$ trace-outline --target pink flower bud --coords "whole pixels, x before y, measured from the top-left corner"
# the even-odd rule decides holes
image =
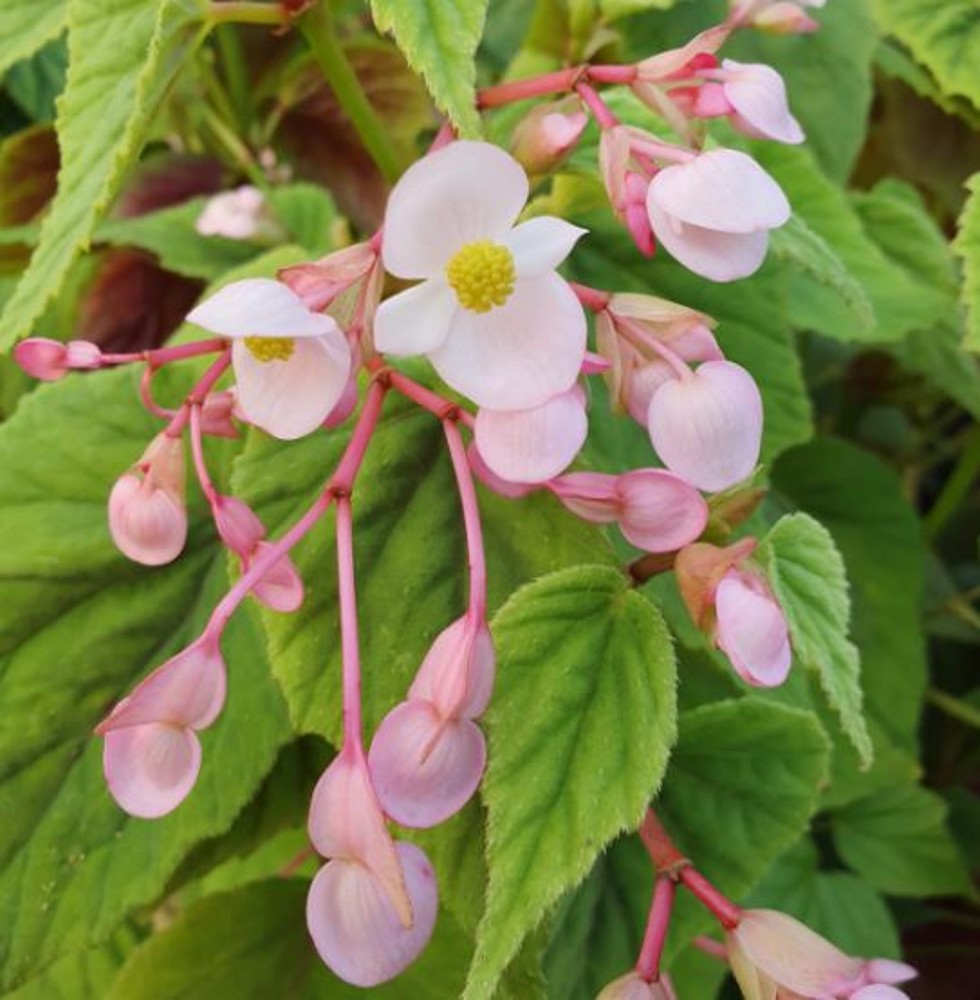
[[[744,64],[726,58],[721,67],[723,99],[729,109],[718,113],[730,115],[732,124],[741,133],[753,138],[770,139],[789,144],[798,144],[804,141],[805,136],[799,123],[791,113],[788,105],[785,84],[777,71],[764,64]],[[701,90],[705,91],[718,84],[707,84]]]
[[[678,1000],[668,977],[664,976],[653,982],[648,982],[633,972],[619,978],[606,986],[598,995],[596,1000]]]
[[[491,696],[495,673],[495,653],[492,639],[485,623],[471,621],[470,616],[465,615],[454,622],[438,635],[425,657],[409,690],[409,698],[430,701],[443,718],[477,718],[484,712]]]
[[[735,109],[728,97],[724,86],[719,83],[707,82],[693,90],[690,113],[697,117],[708,118],[727,116],[733,113]]]
[[[648,178],[636,170],[632,162],[632,139],[638,131],[625,126],[615,126],[603,131],[600,138],[599,161],[605,187],[614,211],[626,227],[639,250],[649,257],[654,251],[654,241],[646,209]]]
[[[46,338],[27,338],[16,345],[13,350],[13,358],[25,373],[35,378],[45,381],[55,381],[63,377],[70,369],[95,369],[101,366],[102,355],[98,346],[87,341],[77,340],[66,343]]]
[[[289,266],[279,270],[278,278],[303,300],[308,309],[318,312],[326,308],[341,294],[357,282],[367,276],[377,261],[377,253],[368,243],[359,243],[335,252],[315,262]]]
[[[769,230],[783,225],[789,219],[790,209],[784,194],[774,180],[746,154],[728,149],[716,149],[699,154],[687,162],[674,164],[661,170],[650,182],[646,205],[653,233],[664,247],[682,264],[695,273],[715,281],[724,282],[748,276],[759,268],[766,254]]]
[[[785,0],[785,2],[772,3],[754,16],[751,23],[761,30],[778,35],[804,34],[818,31],[821,24],[812,18],[796,3]],[[804,5],[815,6],[822,6],[822,4],[809,3]]]
[[[206,397],[201,410],[201,427],[204,434],[217,437],[238,438],[238,431],[233,421],[233,417],[237,416],[235,409],[236,405],[235,395],[232,389],[209,393]]]
[[[266,533],[264,525],[255,513],[244,501],[232,496],[218,495],[214,503],[213,511],[217,529],[220,537],[226,547],[241,558],[246,558],[255,548]]]
[[[675,561],[675,571],[680,592],[686,607],[695,625],[706,632],[713,627],[715,593],[719,583],[732,567],[740,564],[752,554],[757,542],[752,538],[744,538],[727,547],[723,548],[707,543],[696,543],[685,547],[678,555]]]
[[[731,569],[719,582],[715,595],[716,627],[715,642],[728,657],[739,676],[749,684],[764,687],[778,686],[784,682],[790,669],[792,657],[787,624],[781,609],[764,580],[754,573]]]
[[[697,35],[683,47],[663,52],[637,63],[638,78],[643,82],[656,83],[687,75],[694,69],[704,64],[697,61],[699,56],[710,55],[718,51],[729,35],[731,28],[726,25],[718,25],[702,32]]]
[[[187,796],[196,780],[201,761],[201,748],[196,733],[214,721],[224,704],[226,687],[225,667],[216,643],[203,638],[175,656],[152,673],[127,697],[118,703],[110,714],[95,730],[105,738],[103,762],[106,779],[111,793],[119,805],[132,815],[153,819],[172,811]]]
[[[430,939],[437,915],[438,895],[435,874],[424,853],[415,845],[399,842],[394,847],[413,917],[408,926],[402,921],[382,883],[371,869],[355,861],[338,858],[330,861],[314,878],[308,894],[306,914],[309,931],[319,955],[338,977],[356,986],[371,987],[395,977],[416,959]]]
[[[108,506],[110,532],[117,547],[128,557],[145,565],[155,566],[172,562],[183,549],[187,534],[187,517],[184,499],[185,470],[182,439],[162,433],[155,438],[134,468],[119,478],[110,495]]]
[[[745,479],[755,468],[760,453],[763,415],[761,397],[752,376],[739,365],[726,361],[708,361],[688,377],[669,380],[654,392],[648,414],[648,428],[654,448],[667,467],[700,489],[712,492],[726,489]]]
[[[295,612],[302,605],[304,598],[304,584],[290,557],[284,553],[265,573],[252,589],[253,596],[271,609],[283,613]],[[250,556],[243,558],[243,572],[247,571],[252,561],[260,557],[265,550],[269,548],[271,543],[259,541]]]
[[[530,175],[547,173],[559,166],[567,157],[578,142],[589,120],[577,99],[572,99],[538,105],[518,124],[513,136],[511,152]]]

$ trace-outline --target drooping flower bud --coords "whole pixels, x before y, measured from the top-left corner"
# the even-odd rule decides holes
[[[225,666],[216,642],[210,639],[201,639],[169,660],[142,681],[132,693],[117,704],[110,714],[95,730],[104,737],[104,771],[110,791],[120,806],[130,814],[145,818],[154,818],[172,811],[187,796],[196,780],[201,761],[201,748],[196,732],[211,725],[223,707],[226,688]]]
[[[557,168],[568,156],[578,142],[588,123],[589,119],[577,98],[572,98],[536,105],[518,125],[513,135],[511,152],[530,175],[545,174]]]
[[[277,277],[302,299],[307,308],[316,312],[323,310],[351,286],[368,276],[378,257],[377,251],[367,243],[359,243],[339,250],[315,262],[288,266],[279,270]]]
[[[76,340],[65,343],[47,338],[27,338],[16,345],[13,350],[13,359],[26,374],[43,381],[55,381],[60,379],[70,370],[99,368],[101,363],[101,351],[97,345],[83,340]]]
[[[632,135],[634,130],[627,126],[618,125],[602,131],[599,150],[599,163],[605,187],[613,210],[623,223],[640,252],[650,257],[656,247],[646,207],[649,177],[637,169],[632,161]]]
[[[117,547],[129,558],[148,566],[163,565],[174,560],[183,549],[187,534],[187,516],[184,497],[185,483],[183,440],[163,432],[154,439],[134,468],[118,479],[110,495],[108,506],[110,532]]]
[[[773,687],[783,683],[791,667],[792,655],[786,619],[779,605],[765,581],[760,574],[732,569],[720,581],[715,591],[716,643],[727,656],[741,678],[754,686]]]
[[[795,0],[779,0],[779,2],[771,3],[756,14],[751,21],[754,27],[772,34],[779,35],[806,34],[819,30],[821,24],[806,13],[804,7],[823,7],[823,0]]]
[[[236,415],[236,399],[233,390],[223,390],[209,393],[205,398],[201,411],[201,429],[205,435],[228,438],[238,438],[238,431],[233,420]]]
[[[283,554],[263,575],[253,587],[252,592],[255,597],[272,610],[284,613],[290,613],[297,610],[302,604],[304,599],[304,585],[300,576],[288,554]],[[243,558],[242,564],[243,572],[247,572],[252,562],[260,557],[272,544],[265,541],[259,541],[250,555]]]
[[[647,982],[637,972],[632,972],[609,983],[598,995],[596,1000],[678,1000],[668,977],[664,975],[652,982]]]
[[[717,73],[720,83],[704,84],[695,107],[696,113],[704,116],[727,115],[735,129],[751,138],[770,139],[789,144],[799,144],[806,138],[799,123],[789,110],[785,85],[779,73],[765,64],[745,64],[726,58]],[[712,106],[708,99],[713,93],[717,102]]]

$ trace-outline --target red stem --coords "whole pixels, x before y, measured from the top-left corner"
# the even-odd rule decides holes
[[[585,67],[575,66],[530,78],[508,82],[485,88],[479,91],[477,97],[477,107],[483,109],[496,107],[530,98],[573,90],[578,80],[585,74]]]
[[[676,886],[674,880],[666,876],[661,876],[656,881],[642,946],[635,967],[640,977],[649,983],[659,979],[661,958],[674,902]]]
[[[455,476],[463,513],[466,538],[470,583],[469,607],[468,612],[480,625],[484,622],[486,614],[486,574],[485,553],[477,498],[464,444],[458,427],[452,419],[443,419],[443,426]]]
[[[598,94],[588,83],[581,81],[574,86],[576,91],[585,103],[602,129],[609,129],[617,126],[619,122],[615,115]]]
[[[229,366],[231,361],[231,353],[226,343],[224,351],[212,364],[187,396],[184,403],[176,413],[168,426],[164,431],[168,436],[176,437],[181,435],[188,421],[191,406],[203,404],[207,395]]]

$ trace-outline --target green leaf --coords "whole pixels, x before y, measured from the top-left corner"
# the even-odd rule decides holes
[[[761,908],[774,908],[792,915],[848,953],[859,956],[897,959],[901,957],[898,929],[886,903],[872,887],[852,874],[841,872],[821,872],[818,868],[817,848],[809,837],[804,837],[777,860],[750,898],[751,905]]]
[[[751,890],[775,857],[799,837],[817,806],[818,790],[827,779],[828,741],[813,714],[750,697],[705,706],[680,715],[680,735],[662,792],[654,808],[678,846],[723,891],[737,899]],[[679,901],[678,920],[671,933],[672,956],[706,926],[703,911],[686,898]]]
[[[64,89],[67,63],[67,48],[64,38],[60,37],[50,41],[29,59],[20,62],[10,68],[3,82],[5,89],[10,97],[34,123],[50,123],[55,120],[56,110],[55,101]]]
[[[967,331],[966,346],[975,351],[980,351],[980,173],[975,173],[968,182],[969,196],[958,223],[958,232],[952,248],[963,259],[964,277],[962,296],[967,315]]]
[[[758,552],[760,560],[767,568],[768,577],[788,622],[795,658],[809,669],[817,673],[828,700],[838,713],[842,727],[866,766],[872,761],[873,751],[863,714],[859,652],[848,637],[851,613],[846,571],[840,554],[828,530],[807,514],[797,513],[780,519],[767,535]]]
[[[874,13],[883,31],[893,35],[906,46],[917,60],[929,69],[946,95],[966,97],[980,109],[980,82],[975,69],[980,62],[980,9],[973,0],[873,0]]]
[[[187,909],[166,930],[151,937],[132,954],[106,1000],[206,1000],[233,995],[238,1000],[266,1000],[289,997],[298,1000],[355,1000],[366,995],[365,991],[342,982],[328,971],[314,951],[306,928],[305,905],[308,882],[275,878],[204,898]],[[440,914],[434,936],[420,958],[395,980],[369,990],[379,1000],[435,1000],[458,995],[462,985],[471,944],[446,914]]]
[[[65,27],[67,12],[67,0],[5,0],[0,6],[0,37],[5,40],[0,52],[0,75],[4,74],[10,66],[31,56],[47,42],[57,36]]]
[[[144,136],[162,95],[181,63],[176,54],[192,45],[201,5],[193,0],[71,0],[69,7],[69,68],[66,88],[60,102],[57,126],[62,158],[58,192],[42,225],[41,241],[15,293],[2,314],[1,348],[30,332],[33,325],[61,285],[74,259],[87,245],[99,217],[105,212],[139,151]]]
[[[328,191],[317,185],[306,183],[297,183],[274,189],[270,194],[271,205],[293,242],[303,247],[311,256],[320,257],[335,247],[331,227],[338,221],[337,209]]]
[[[924,578],[924,550],[919,522],[905,499],[898,478],[876,458],[845,442],[824,438],[782,455],[773,472],[774,489],[793,505],[810,514],[829,530],[844,560],[850,585],[853,614],[851,634],[860,652],[865,710],[901,748],[914,751],[925,681],[925,645],[921,619]]]
[[[371,10],[378,32],[391,32],[411,67],[422,75],[437,105],[466,138],[480,135],[480,122],[476,110],[476,83],[475,54],[483,29],[488,0],[371,0]]]
[[[675,733],[675,668],[670,636],[657,609],[643,596],[632,590],[625,576],[611,568],[588,566],[557,572],[518,591],[492,621],[498,656],[498,683],[487,719],[490,761],[482,792],[488,809],[487,846],[489,877],[486,909],[478,931],[476,951],[464,997],[468,1000],[492,997],[496,983],[524,940],[560,895],[584,879],[600,850],[618,833],[638,825],[647,803],[659,785]]]
[[[70,952],[47,967],[38,976],[33,977],[11,992],[3,992],[3,1000],[104,1000],[134,942],[132,933],[124,927],[110,943],[96,949]]]
[[[126,561],[112,546],[106,525],[105,500],[115,478],[135,461],[159,426],[138,406],[135,372],[116,370],[42,386],[21,401],[13,417],[0,427],[0,529],[5,540],[0,581],[0,714],[18,725],[4,727],[0,736],[0,920],[0,991],[15,988],[65,955],[101,945],[128,914],[155,901],[182,859],[197,842],[223,833],[254,792],[289,733],[285,708],[261,651],[262,640],[248,613],[235,616],[222,648],[230,669],[229,700],[222,718],[202,736],[204,763],[196,788],[181,809],[153,823],[128,818],[109,797],[101,770],[101,743],[91,729],[138,678],[198,634],[209,611],[227,585],[227,569],[202,502],[193,500],[187,553],[171,566],[149,569]],[[187,378],[172,381],[162,372],[160,394],[190,389]]]
[[[970,877],[946,824],[947,806],[937,794],[910,783],[895,786],[854,802],[832,813],[834,843],[843,860],[873,887],[893,895],[922,896],[968,893],[971,889]]]
[[[364,720],[368,733],[403,696],[434,637],[465,610],[466,562],[462,517],[440,423],[393,392],[370,446],[353,497],[358,595],[362,632]],[[341,730],[341,700],[333,514],[296,548],[295,561],[308,585],[304,607],[292,616],[269,614],[265,618],[273,669],[285,693],[296,728],[338,740]],[[497,607],[521,583],[562,566],[612,557],[600,532],[563,512],[554,499],[539,495],[515,502],[481,492],[480,501],[487,555],[490,609]],[[312,503],[336,466],[350,433],[349,426],[326,435],[314,435],[297,442],[281,442],[254,432],[234,471],[235,492],[252,505],[275,535]]]

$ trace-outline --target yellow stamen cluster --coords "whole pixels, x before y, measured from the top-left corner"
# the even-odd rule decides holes
[[[515,272],[513,256],[507,248],[486,239],[465,244],[450,260],[445,271],[448,282],[463,307],[477,313],[486,313],[496,307],[504,305],[514,290]]]
[[[251,336],[244,338],[244,344],[251,354],[259,361],[265,363],[273,361],[288,361],[292,356],[295,350],[295,342],[292,338],[272,337],[259,337]]]

